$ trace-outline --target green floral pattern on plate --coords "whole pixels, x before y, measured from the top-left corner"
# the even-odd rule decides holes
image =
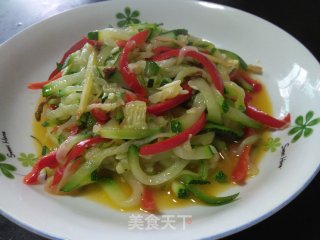
[[[31,153],[28,154],[24,153],[20,153],[20,157],[19,155],[18,159],[24,167],[32,167],[37,160],[38,158],[35,154]]]
[[[12,172],[16,171],[16,167],[10,164],[6,163],[3,162],[6,160],[6,156],[4,154],[0,153],[0,170],[3,175],[10,179],[14,179],[14,176]]]
[[[292,127],[288,133],[290,135],[294,136],[291,142],[294,143],[299,140],[302,136],[306,138],[310,136],[313,132],[312,126],[313,127],[319,123],[320,123],[320,118],[317,118],[313,119],[314,115],[314,112],[312,111],[308,111],[304,118],[302,115],[300,115],[298,116],[295,121],[296,126]]]
[[[275,152],[281,145],[280,139],[279,137],[275,138],[270,137],[264,145],[264,150],[267,151]]]
[[[124,12],[125,13],[118,13],[116,14],[116,18],[120,20],[117,23],[118,26],[120,27],[124,27],[125,25],[132,24],[140,23],[140,21],[138,17],[140,16],[140,12],[137,10],[131,11],[130,7],[125,7]]]

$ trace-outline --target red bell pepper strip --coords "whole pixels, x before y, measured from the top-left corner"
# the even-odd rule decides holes
[[[79,127],[76,125],[75,125],[71,127],[70,130],[70,135],[76,135],[79,131]]]
[[[97,45],[97,41],[88,39],[86,36],[83,36],[83,38],[72,46],[63,56],[59,63],[62,64],[66,61],[65,60],[69,57],[69,55],[80,49],[87,43],[88,43],[91,45]],[[28,86],[29,89],[34,89],[32,90],[40,89],[45,85],[52,81],[57,79],[61,77],[62,75],[62,73],[57,67],[50,75],[47,81],[42,82],[38,82],[30,83]]]
[[[137,100],[137,96],[136,95],[132,93],[133,94],[125,92],[124,97],[124,99],[125,103],[132,102],[132,101],[136,101]]]
[[[291,116],[292,115],[288,114],[282,119],[277,119],[271,116],[264,112],[259,110],[252,106],[248,105],[246,107],[246,112],[247,116],[261,123],[267,127],[275,129],[283,129],[289,126],[291,120]]]
[[[234,168],[231,176],[233,181],[238,184],[240,185],[244,183],[246,179],[248,171],[250,160],[250,153],[252,148],[252,144],[246,146],[245,147],[242,151],[242,152],[238,158],[238,161],[236,167]],[[248,137],[249,137],[255,134],[255,131],[251,128],[245,128],[245,136]]]
[[[92,46],[98,46],[98,47],[102,45],[98,40],[94,40],[90,39],[85,35],[83,35],[82,38],[86,40],[86,42]],[[78,50],[82,48],[82,47],[78,49],[76,50]]]
[[[52,169],[56,168],[59,164],[56,158],[56,150],[53,151],[42,157],[36,162],[31,171],[31,172],[24,177],[24,183],[27,184],[35,184],[38,182],[38,178],[42,169],[48,167]]]
[[[34,90],[42,89],[43,87],[44,86],[52,81],[53,81],[61,77],[62,76],[62,72],[61,71],[59,72],[51,78],[49,80],[41,82],[35,82],[28,84],[27,88]]]
[[[175,49],[170,47],[164,46],[160,46],[158,47],[157,47],[153,49],[152,50],[153,53],[157,55],[171,50],[173,50]]]
[[[52,105],[49,105],[49,109],[52,110],[54,110],[58,108],[58,105],[54,104],[50,104]]]
[[[100,137],[93,137],[82,141],[78,143],[74,146],[72,148],[67,155],[67,161],[65,162],[69,162],[74,159],[78,157],[83,154],[86,149],[98,143],[110,141],[109,139]]]
[[[128,41],[124,40],[121,39],[116,41],[116,45],[121,48],[124,48],[127,42]]]
[[[82,36],[84,37],[79,41],[74,44],[68,51],[66,51],[59,63],[62,64],[64,64],[65,61],[69,56],[71,54],[82,48],[86,43],[89,43],[91,45],[96,45],[97,43],[97,41],[88,39],[86,36]],[[50,79],[57,74],[60,71],[57,67],[50,75],[48,79]]]
[[[119,69],[122,76],[127,86],[139,95],[144,96],[142,97],[146,96],[146,91],[140,84],[135,74],[129,68],[129,61],[128,57],[131,51],[137,46],[145,42],[148,36],[149,32],[150,31],[146,30],[136,34],[129,39],[124,47],[119,60]]]
[[[60,166],[57,170],[56,170],[51,184],[50,187],[54,187],[54,186],[58,185],[58,184],[61,180],[65,171],[65,170],[67,166],[65,165]]]
[[[235,81],[240,78],[242,79],[249,84],[252,88],[252,92],[257,92],[261,91],[262,87],[261,83],[260,83],[256,80],[252,79],[246,72],[242,70],[238,70],[230,74],[229,76],[232,81]]]
[[[156,61],[155,62],[164,60],[175,57],[178,57],[181,49],[170,49],[172,50],[165,51],[159,54],[157,54],[152,57],[152,61]]]
[[[191,57],[195,59],[203,65],[203,66],[208,72],[214,85],[219,92],[223,95],[224,91],[224,85],[222,80],[216,67],[214,63],[213,63],[204,55],[199,52],[193,51],[187,51],[185,55]]]
[[[236,81],[237,79],[237,70],[233,70],[229,75],[230,80],[232,81]]]
[[[158,153],[166,151],[174,148],[182,144],[188,140],[190,135],[194,136],[204,128],[206,121],[206,115],[207,114],[203,113],[202,114],[196,122],[191,127],[176,135],[170,138],[154,143],[142,146],[138,152],[142,155],[149,155]]]
[[[98,108],[95,108],[91,110],[91,113],[95,120],[100,124],[104,124],[110,120],[110,116],[104,111]]]
[[[67,159],[65,163],[58,168],[55,172],[51,186],[53,186],[52,187],[56,185],[60,182],[67,167],[70,162],[83,154],[86,149],[98,143],[109,141],[109,139],[105,138],[97,137],[93,137],[82,141],[78,143],[71,149],[67,155]]]
[[[261,91],[262,87],[261,83],[260,83],[256,80],[252,79],[247,73],[241,70],[239,70],[238,73],[240,77],[252,86],[252,90],[253,92],[257,92]]]
[[[247,106],[249,103],[253,98],[253,96],[247,92],[245,92],[245,96],[244,101],[245,105]]]
[[[148,106],[147,107],[148,114],[149,113],[156,115],[159,115],[166,111],[167,111],[177,106],[186,101],[192,97],[192,89],[188,84],[187,82],[186,82],[182,84],[183,89],[188,91],[188,93],[186,94],[181,94],[171,99],[166,100],[166,101],[155,104]]]
[[[150,187],[144,186],[144,187],[141,199],[141,205],[142,209],[150,213],[154,213],[158,211],[157,208],[155,200],[154,193]]]
[[[58,168],[57,168],[53,177],[53,179],[49,187],[50,191],[53,192],[59,192],[58,185],[61,181],[63,177],[65,174],[66,170],[68,166],[68,164],[63,164],[65,165],[62,165]],[[70,167],[69,168],[69,173],[72,173],[76,171],[81,163],[82,163],[81,159],[77,159],[76,161],[72,162]]]
[[[240,185],[244,183],[246,179],[247,175],[250,158],[250,154],[252,146],[253,145],[247,145],[243,150],[238,159],[237,165],[236,166],[232,173],[232,180],[236,183]]]
[[[78,169],[81,164],[82,163],[83,163],[82,159],[77,159],[76,161],[72,162],[71,167],[70,165],[69,171],[74,172]]]
[[[211,80],[218,91],[222,94],[223,94],[224,90],[224,84],[214,63],[209,60],[205,55],[200,52],[199,52],[192,50],[188,50],[190,51],[186,51],[184,55],[188,57],[190,57],[196,60],[203,65],[203,66],[209,74]],[[180,49],[172,49],[174,50],[167,51],[158,55],[153,56],[152,60],[155,61],[159,61],[174,57],[178,57],[180,53]]]
[[[139,95],[137,95],[133,93],[129,92],[125,92],[124,97],[124,102],[127,103],[133,101],[143,101],[147,103],[148,101],[148,99]]]

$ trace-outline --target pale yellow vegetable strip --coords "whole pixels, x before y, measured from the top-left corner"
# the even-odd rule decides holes
[[[249,64],[248,66],[248,70],[253,73],[258,74],[262,74],[263,72],[263,68],[259,66],[255,65],[253,65]]]
[[[232,63],[228,62],[224,60],[213,56],[208,54],[204,54],[210,61],[220,64],[226,67],[232,67],[235,65]]]
[[[83,86],[83,90],[80,101],[79,108],[77,115],[77,119],[81,118],[80,117],[85,111],[86,110],[89,103],[90,94],[92,91],[94,76],[94,72],[96,68],[97,56],[97,54],[95,50],[94,49],[89,57]]]
[[[164,42],[171,42],[177,44],[177,45],[182,47],[186,45],[183,41],[181,41],[171,38],[160,36],[158,36],[153,39]]]

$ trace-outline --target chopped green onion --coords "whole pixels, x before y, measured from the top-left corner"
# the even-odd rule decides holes
[[[207,180],[197,179],[193,179],[191,180],[190,180],[188,184],[203,185],[208,184],[212,183],[211,182]]]
[[[91,114],[90,112],[85,112],[87,113],[82,114],[80,118],[80,121],[81,125],[85,127],[86,128],[92,129],[92,128],[95,124],[96,122],[94,118]]]
[[[167,78],[163,78],[160,83],[160,87],[165,85],[173,81],[171,80],[173,79]]]
[[[45,145],[43,145],[41,152],[41,154],[42,156],[47,155],[50,151],[50,149]]]
[[[154,76],[158,74],[160,70],[160,68],[157,63],[156,63],[152,61],[146,61],[146,65],[144,71],[145,75],[150,76]]]
[[[214,180],[218,182],[219,183],[226,183],[228,179],[227,175],[222,171],[221,170],[219,171],[213,176]]]
[[[180,121],[176,120],[172,120],[170,123],[171,127],[171,131],[174,133],[178,133],[182,132],[182,125]]]
[[[44,121],[41,125],[44,127],[48,127],[50,125],[48,121]]]
[[[180,199],[184,199],[188,198],[188,192],[184,184],[181,183],[177,181],[173,181],[171,185],[172,192],[173,192],[176,197]]]
[[[229,106],[228,102],[224,99],[223,103],[222,104],[222,109],[225,114],[228,110],[229,108]]]
[[[147,87],[149,88],[153,88],[155,80],[154,82],[154,79],[149,79],[147,82]]]
[[[63,67],[63,63],[58,63],[57,61],[56,66],[58,71],[61,71]]]
[[[93,40],[98,40],[99,34],[99,32],[97,31],[93,31],[95,32],[89,32],[87,35],[88,39]]]

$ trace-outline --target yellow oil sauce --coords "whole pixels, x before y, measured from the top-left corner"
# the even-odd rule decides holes
[[[35,145],[38,155],[40,156],[42,152],[42,146],[44,145],[51,149],[55,147],[53,143],[50,140],[47,135],[46,128],[42,126],[42,123],[45,121],[37,121],[34,119],[32,123],[33,125],[33,135],[35,138]],[[41,97],[38,102],[38,104],[44,99]]]
[[[96,184],[91,184],[72,194],[73,196],[80,197],[84,197],[88,199],[120,211],[137,211],[141,210],[139,207],[124,209],[120,207],[109,198],[107,194],[103,191],[102,187]],[[180,199],[176,198],[170,189],[170,184],[159,187],[155,191],[155,197],[158,208],[161,210],[186,206],[192,204],[203,204],[195,199]],[[272,114],[272,108],[270,98],[264,86],[261,91],[253,96],[251,103],[254,106],[267,113]],[[223,192],[232,187],[234,183],[218,183],[212,180],[212,184],[201,186],[204,191],[210,194],[218,196],[223,194]],[[234,153],[230,152],[224,160],[220,161],[215,171],[222,170],[227,176],[231,176],[232,169],[234,168],[236,162],[235,160],[236,156]],[[42,127],[41,122],[33,121],[33,135],[44,144],[50,147],[54,147],[53,145],[46,136],[46,129]],[[258,166],[263,156],[264,152],[262,144],[257,144],[258,147],[254,150],[252,158],[253,162],[252,166]],[[121,190],[128,196],[131,194],[131,190],[129,186],[128,187],[120,177],[114,180],[121,186]],[[269,136],[268,132],[261,132],[261,141],[265,141]],[[249,169],[249,177],[257,174],[257,169]],[[41,148],[40,144],[36,143],[37,150],[41,153]]]

